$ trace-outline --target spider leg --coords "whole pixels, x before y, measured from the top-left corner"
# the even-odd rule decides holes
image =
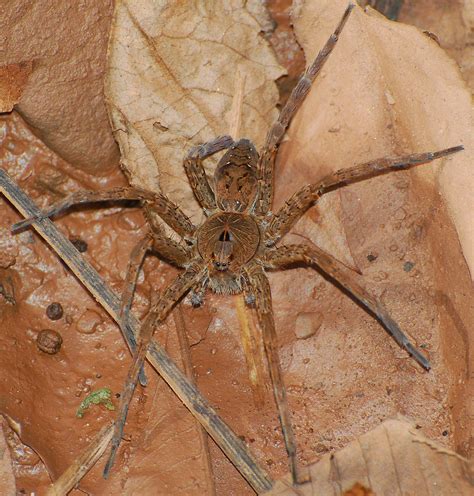
[[[180,267],[184,267],[186,263],[190,261],[190,253],[185,248],[175,241],[165,235],[162,231],[158,232],[150,231],[137,243],[132,251],[129,262],[121,300],[120,315],[124,324],[127,325],[129,320],[129,314],[132,303],[136,285],[137,277],[147,252],[151,250],[157,252],[158,255],[174,265]]]
[[[316,58],[303,74],[291,93],[287,102],[281,111],[277,120],[270,129],[267,135],[265,144],[261,153],[261,157],[259,167],[259,199],[257,203],[256,212],[257,215],[264,215],[270,210],[273,200],[273,184],[274,162],[277,149],[282,139],[291,120],[301,105],[311,88],[313,82],[321,70],[332,51],[336,45],[340,34],[354,6],[353,4],[349,4],[344,13],[336,29],[326,42],[324,46],[318,54]]]
[[[264,261],[265,267],[276,269],[283,269],[289,265],[300,262],[319,267],[322,271],[333,279],[354,296],[360,303],[380,320],[388,332],[401,348],[405,349],[425,370],[430,370],[431,366],[426,357],[417,350],[380,302],[372,296],[358,283],[356,275],[341,262],[316,246],[298,245],[287,245],[271,250]]]
[[[245,268],[248,278],[248,282],[251,289],[255,296],[255,302],[259,323],[263,337],[264,346],[272,382],[273,392],[278,411],[286,449],[288,454],[293,483],[298,484],[305,482],[307,478],[301,471],[297,463],[296,450],[296,444],[290,416],[285,388],[282,375],[281,367],[278,355],[278,347],[272,308],[272,301],[270,285],[262,267],[256,264],[252,264]]]
[[[231,147],[234,142],[230,136],[225,135],[217,137],[213,140],[192,148],[188,154],[184,161],[184,167],[192,190],[201,207],[206,211],[212,210],[216,208],[215,195],[210,185],[202,163],[204,159],[218,152]]]
[[[293,195],[280,209],[271,220],[265,234],[265,242],[266,246],[272,246],[288,232],[304,214],[324,194],[346,185],[395,170],[403,170],[421,164],[430,162],[434,160],[463,150],[464,146],[457,146],[439,151],[415,154],[399,157],[391,157],[381,158],[346,169],[342,169],[330,174],[317,183],[305,186]]]
[[[154,304],[140,330],[139,341],[132,365],[129,370],[121,397],[117,419],[115,422],[114,431],[111,443],[111,451],[103,473],[104,478],[107,478],[113,465],[118,448],[120,444],[126,420],[130,402],[137,383],[139,372],[143,366],[148,348],[152,338],[155,327],[160,323],[163,322],[173,307],[183,296],[203,275],[204,267],[198,263],[190,263],[188,268],[182,273],[167,287],[158,301]]]
[[[50,209],[38,216],[29,218],[15,224],[11,229],[14,231],[24,228],[32,224],[35,220],[51,217],[61,213],[78,204],[94,203],[106,201],[140,200],[145,201],[151,211],[157,214],[173,229],[181,236],[192,236],[196,228],[185,214],[180,210],[178,206],[161,193],[155,193],[141,188],[125,187],[121,187],[103,191],[78,191],[70,195],[53,205]]]
[[[139,241],[132,250],[129,261],[121,299],[120,311],[119,315],[123,326],[127,325],[129,321],[129,315],[135,291],[137,278],[147,252],[149,251],[153,243],[153,240],[150,235],[147,235]]]

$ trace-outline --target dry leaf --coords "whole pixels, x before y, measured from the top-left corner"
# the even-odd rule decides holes
[[[458,263],[460,252],[454,230],[433,189],[409,174],[398,173],[345,189],[334,216],[348,251],[331,241],[363,270],[365,286],[380,297],[418,344],[423,344],[435,367],[430,374],[421,373],[387,336],[377,322],[312,270],[304,269],[271,275],[281,355],[301,458],[305,462],[328,450],[338,449],[398,411],[420,419],[428,435],[465,449],[472,427],[466,403],[468,384],[466,373],[471,356],[472,290],[465,266]],[[17,263],[5,273],[25,300],[20,317],[16,309],[4,304],[4,320],[13,330],[1,339],[4,349],[16,349],[2,360],[2,388],[8,409],[22,427],[25,441],[38,449],[53,475],[59,474],[110,415],[99,410],[88,426],[71,423],[85,379],[120,390],[129,358],[116,328],[101,317],[98,331],[86,336],[75,331],[85,305],[99,311],[41,243],[32,243],[28,235],[11,240],[7,226],[19,219],[13,211],[2,205],[5,250]],[[200,389],[219,409],[219,413],[250,445],[252,450],[275,476],[287,471],[287,461],[273,405],[257,410],[253,405],[240,346],[234,304],[209,295],[202,310],[185,309],[193,344],[192,351]],[[123,477],[134,490],[169,484],[183,485],[205,480],[199,470],[167,465],[172,446],[176,452],[189,450],[197,436],[187,431],[183,418],[191,417],[165,396],[166,388],[153,383],[145,390],[138,388],[125,432],[133,438],[122,447],[126,464],[118,466],[110,487],[101,478],[99,463],[80,485],[84,490],[100,492],[111,487],[118,491]],[[344,69],[354,56],[372,46],[363,46],[356,53],[343,39],[352,29],[350,23],[317,85],[318,107],[308,100],[300,111],[310,118],[305,126],[328,119],[338,121],[325,124],[338,139],[328,143],[325,133],[313,136],[314,146],[328,157],[322,165],[339,167],[347,164],[348,157],[362,161],[386,130],[384,118],[374,125],[367,124],[373,135],[364,137],[360,109],[361,86],[369,96],[374,80],[362,59],[361,74],[330,75],[335,68]],[[88,256],[114,286],[121,287],[124,269],[141,220],[132,212],[107,211],[105,215],[93,211],[67,215],[60,223],[69,233],[84,236],[89,245]],[[29,325],[44,325],[44,300],[58,293],[74,320],[67,329],[63,355],[55,361],[36,356]],[[49,170],[46,179],[44,165],[53,159],[43,150],[31,168],[28,142],[6,136],[3,150],[14,150],[10,166],[36,196],[54,192],[56,173]],[[312,154],[305,167],[288,155],[288,168],[280,161],[277,171],[279,202],[303,183],[317,179],[321,171],[315,168],[314,150],[300,150]],[[189,143],[180,147],[178,161],[155,161],[155,153],[168,150],[160,141],[160,149],[137,163],[152,165],[152,175],[169,195],[187,186],[180,163]],[[219,494],[245,494],[250,490],[227,468],[216,448],[212,455]],[[145,279],[136,296],[141,313],[146,312],[148,295],[165,284],[169,275],[152,261],[145,268]],[[307,340],[297,340],[292,332],[298,313],[323,313],[324,320],[318,332]],[[344,7],[334,4],[333,23],[311,19],[312,36],[328,37]],[[308,229],[298,226],[299,233],[317,239],[319,222],[329,224],[326,212],[322,220],[312,210],[308,215]],[[215,118],[203,136],[191,135],[197,141],[228,130],[224,118]],[[257,140],[266,132],[260,124],[246,134]],[[329,79],[343,87],[322,90]],[[344,110],[337,103],[333,91],[344,97]],[[69,183],[60,192],[87,186]],[[229,109],[233,88],[228,88],[225,108]],[[234,68],[223,63],[224,74],[234,74]],[[402,268],[407,261],[416,264],[409,273]],[[449,267],[449,273],[433,269],[433,264]],[[201,101],[206,111],[214,109],[203,96]],[[159,133],[167,133],[161,121],[156,121]],[[69,169],[59,163],[58,168],[65,177]],[[337,52],[347,55],[344,63],[339,62]],[[40,178],[46,189],[34,189]],[[379,101],[366,114],[379,111]],[[170,415],[155,417],[159,408]],[[146,66],[145,59],[139,59],[138,69]],[[379,255],[370,263],[367,253]],[[160,443],[167,434],[171,445]],[[29,405],[41,405],[41,414]],[[388,94],[385,102],[396,100],[392,94]],[[455,434],[443,438],[444,429]],[[160,172],[163,164],[172,172]],[[34,392],[30,380],[35,375]],[[62,412],[59,420],[53,412]]]
[[[238,69],[246,74],[242,128],[242,134],[260,145],[270,122],[275,118],[275,105],[279,97],[273,81],[283,73],[268,45],[259,34],[261,27],[245,6],[245,1],[163,2],[120,0],[116,5],[109,51],[109,68],[106,85],[106,92],[114,133],[122,151],[122,164],[132,183],[153,190],[162,190],[189,213],[196,215],[197,206],[184,174],[182,163],[191,146],[230,132],[227,116],[230,112]]]
[[[0,494],[7,496],[14,496],[16,493],[16,489],[15,478],[13,472],[12,463],[9,451],[5,437],[3,429],[3,423],[4,422],[0,421]]]
[[[290,487],[288,476],[277,482],[272,491],[264,493],[268,496],[303,496],[316,494],[320,496],[333,496],[343,494],[374,494],[378,496],[409,495],[426,496],[434,494],[444,495],[453,494],[461,496],[472,494],[474,487],[474,481],[470,473],[469,461],[452,452],[428,440],[414,429],[413,425],[404,418],[388,420],[370,432],[361,436],[343,449],[333,454],[327,454],[317,463],[309,467],[311,482],[299,487],[297,492]],[[353,487],[359,483],[374,492],[354,492]]]
[[[16,108],[34,131],[49,147],[77,168],[98,174],[110,173],[111,167],[115,166],[118,160],[117,147],[110,130],[103,98],[103,77],[105,69],[106,46],[113,0],[97,0],[79,3],[73,2],[10,0],[1,4],[0,31],[2,35],[2,46],[0,52],[0,66],[21,63],[33,64],[33,68],[20,102]]]

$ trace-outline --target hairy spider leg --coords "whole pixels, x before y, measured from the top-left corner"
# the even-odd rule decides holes
[[[286,245],[277,248],[269,253],[264,262],[267,268],[284,270],[297,263],[304,263],[311,266],[317,266],[328,276],[335,281],[347,291],[370,312],[380,320],[388,332],[401,348],[405,349],[425,370],[430,370],[431,366],[427,358],[416,349],[394,320],[390,316],[388,312],[378,300],[369,294],[367,290],[362,287],[357,280],[357,275],[336,259],[316,246],[298,245]]]
[[[124,284],[124,289],[122,293],[120,314],[121,318],[121,325],[126,326],[129,321],[129,317],[135,291],[138,274],[148,251],[154,251],[161,258],[175,266],[182,268],[192,259],[192,255],[187,248],[164,235],[160,225],[149,219],[152,229],[136,244],[131,253]]]
[[[160,193],[155,193],[141,188],[125,187],[121,187],[105,191],[79,191],[72,194],[55,204],[48,210],[39,216],[29,218],[17,223],[12,226],[12,231],[17,231],[30,225],[37,219],[47,218],[62,213],[75,205],[108,201],[114,201],[137,200],[146,202],[148,208],[159,216],[178,234],[182,237],[191,237],[196,229],[190,220],[178,206],[164,195]]]
[[[248,277],[249,285],[252,292],[255,297],[255,303],[258,319],[262,334],[265,352],[269,369],[275,401],[278,410],[280,423],[284,439],[286,450],[288,454],[293,483],[300,484],[307,481],[307,474],[303,474],[298,465],[296,454],[296,443],[291,421],[288,404],[278,352],[278,345],[273,314],[271,290],[269,282],[261,265],[254,263],[248,266],[245,270]]]
[[[164,291],[161,297],[152,307],[147,317],[140,330],[139,343],[126,379],[120,402],[118,415],[114,427],[114,432],[111,443],[111,451],[103,472],[104,478],[107,478],[113,465],[118,448],[120,445],[126,420],[130,402],[138,380],[138,374],[144,364],[148,347],[151,341],[155,329],[158,324],[164,321],[173,307],[204,275],[205,268],[200,262],[192,262],[186,270],[176,277],[176,278]]]
[[[277,120],[270,129],[267,135],[265,144],[260,156],[259,169],[259,192],[255,210],[256,215],[263,216],[270,210],[273,202],[274,186],[274,163],[277,150],[282,139],[290,122],[300,107],[311,88],[313,82],[317,77],[334,48],[354,6],[353,4],[349,4],[344,13],[336,29],[327,41],[313,62],[307,69],[298,82],[291,93]]]
[[[315,204],[323,194],[334,190],[340,187],[383,174],[391,171],[407,169],[414,166],[430,162],[436,159],[461,151],[465,148],[461,145],[439,151],[414,154],[398,157],[389,157],[381,158],[348,168],[339,170],[330,174],[317,183],[304,186],[289,199],[272,218],[265,234],[265,245],[271,246],[278,242],[289,231],[311,206]]]

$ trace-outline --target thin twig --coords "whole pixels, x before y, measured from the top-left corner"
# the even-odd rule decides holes
[[[253,458],[243,443],[231,430],[202,396],[194,385],[184,376],[176,365],[157,342],[153,341],[149,349],[147,359],[211,436],[252,487],[259,493],[272,488],[273,482]],[[120,323],[120,299],[105,283],[93,267],[86,261],[69,241],[63,236],[48,218],[35,221],[33,227],[59,256],[115,321]],[[22,214],[26,218],[38,215],[39,209],[31,200],[9,177],[6,172],[0,169],[0,189],[9,200]],[[126,341],[132,349],[136,347],[135,335],[137,334],[140,324],[134,316],[130,315],[129,323],[124,332]]]
[[[86,449],[61,475],[47,490],[46,496],[63,496],[73,489],[76,485],[93,466],[99,459],[105,451],[112,437],[113,431],[113,423],[103,427]]]
[[[174,320],[178,337],[184,372],[187,378],[194,384],[196,385],[192,364],[189,341],[187,336],[187,332],[181,305],[178,304],[173,313]],[[207,474],[210,484],[210,496],[215,496],[216,491],[209,448],[209,442],[207,434],[203,427],[198,424],[197,427],[199,430],[199,435],[203,448]]]

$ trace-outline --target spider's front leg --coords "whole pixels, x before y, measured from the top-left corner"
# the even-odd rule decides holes
[[[291,229],[310,207],[314,205],[323,194],[355,182],[363,180],[392,171],[407,169],[414,166],[430,162],[439,158],[461,151],[465,148],[461,145],[439,151],[415,154],[399,157],[387,157],[378,159],[349,168],[339,170],[326,176],[320,182],[304,186],[287,201],[273,217],[265,233],[265,244],[272,247]]]
[[[272,305],[271,289],[267,278],[261,265],[254,263],[244,268],[248,279],[249,289],[255,298],[255,304],[259,323],[261,328],[266,356],[271,378],[274,396],[278,411],[286,449],[288,454],[292,479],[294,484],[301,484],[309,479],[307,475],[303,474],[297,462],[295,436],[292,428],[286,393],[278,353],[278,347]]]
[[[320,72],[332,51],[335,47],[341,32],[354,6],[351,3],[346,9],[336,29],[326,42],[314,61],[303,74],[292,91],[276,122],[272,126],[267,135],[265,144],[261,154],[259,165],[259,192],[255,211],[256,215],[264,215],[270,210],[273,200],[273,186],[274,163],[277,150],[282,139],[291,120],[298,110],[309,92],[312,84]]]
[[[417,350],[380,302],[368,293],[357,281],[358,276],[341,262],[316,246],[298,245],[285,245],[268,252],[264,262],[266,268],[279,269],[284,269],[293,264],[302,262],[309,265],[318,267],[326,274],[333,279],[355,297],[360,303],[380,320],[388,332],[401,348],[405,349],[424,369],[430,370],[431,366],[427,358]]]
[[[200,205],[206,211],[210,211],[216,209],[216,202],[214,192],[209,184],[207,176],[203,166],[203,160],[218,152],[231,147],[235,141],[229,136],[225,135],[217,137],[213,140],[192,148],[184,161],[184,166],[189,182],[194,194]]]
[[[160,323],[164,321],[173,307],[189,290],[194,285],[204,276],[205,266],[196,261],[189,264],[186,270],[182,273],[166,288],[161,297],[152,307],[147,317],[140,330],[139,341],[132,365],[129,370],[123,391],[121,397],[117,419],[114,428],[114,432],[111,443],[111,450],[109,458],[104,469],[104,478],[107,478],[110,471],[113,465],[116,453],[120,444],[131,398],[135,389],[137,383],[139,372],[144,364],[147,351],[152,338],[155,327]]]
[[[11,229],[14,231],[24,228],[32,224],[36,219],[48,218],[62,213],[76,205],[109,201],[137,200],[146,202],[150,211],[154,212],[160,216],[164,221],[182,237],[192,237],[196,228],[185,214],[180,210],[178,206],[161,193],[155,193],[144,189],[131,187],[122,187],[104,191],[78,191],[70,195],[55,204],[39,216],[29,218],[15,224]]]

